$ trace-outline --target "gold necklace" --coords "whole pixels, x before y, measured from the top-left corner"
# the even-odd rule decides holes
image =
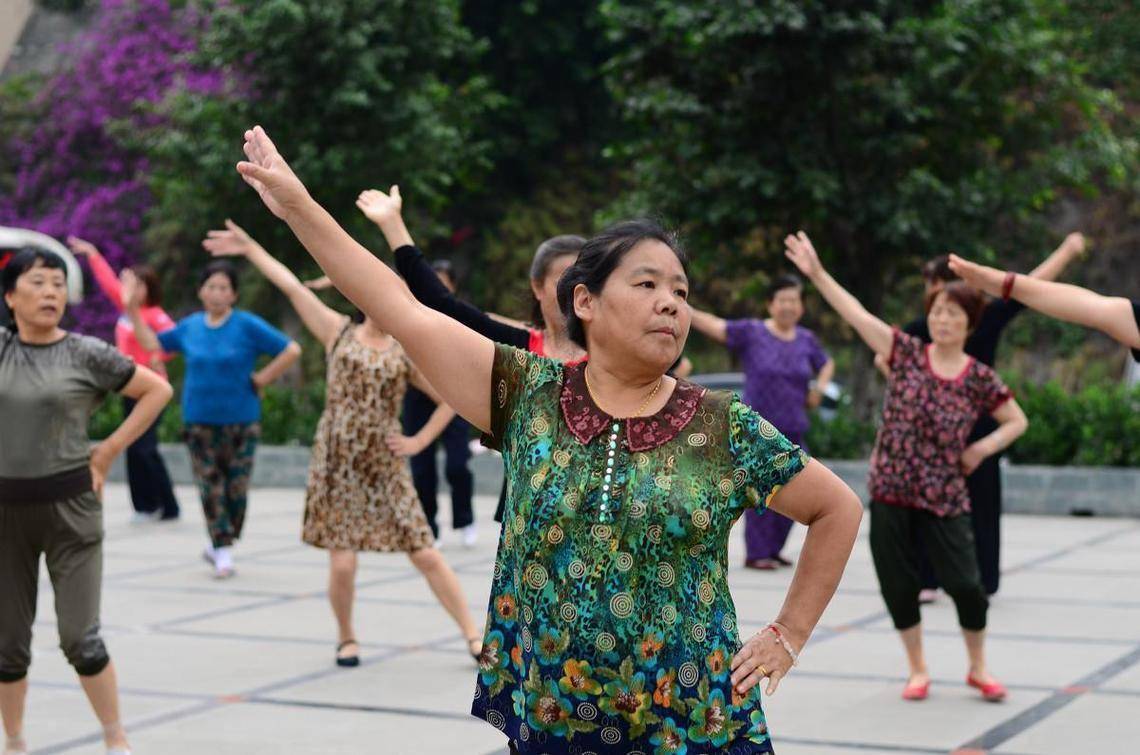
[[[659,390],[663,382],[663,376],[658,379],[656,384],[636,411],[630,417],[639,417],[653,399]],[[584,368],[583,371],[586,387],[589,394],[595,405],[601,408],[600,403],[593,391],[588,376],[588,368]]]

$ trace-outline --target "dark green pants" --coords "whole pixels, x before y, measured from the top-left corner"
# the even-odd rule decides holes
[[[882,594],[896,629],[905,630],[921,622],[918,594],[922,586],[916,547],[916,535],[920,535],[939,583],[955,602],[960,626],[964,629],[977,631],[985,628],[988,600],[980,579],[970,514],[941,518],[922,510],[886,504],[872,500],[870,540],[873,559]]]
[[[224,425],[186,424],[185,437],[198,487],[212,545],[216,547],[228,547],[240,538],[246,515],[249,485],[260,434],[260,423]]]
[[[92,491],[78,496],[53,503],[28,503],[0,504],[0,611],[0,682],[15,682],[25,677],[31,660],[32,629],[36,611],[40,555],[44,555],[54,593],[56,618],[61,647],[68,661],[81,676],[99,674],[109,664],[109,656],[100,635],[100,610],[103,526],[101,503]]]

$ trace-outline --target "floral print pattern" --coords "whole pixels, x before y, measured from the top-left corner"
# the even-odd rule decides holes
[[[970,432],[979,416],[992,412],[1013,395],[993,369],[972,358],[961,374],[950,380],[935,374],[930,365],[927,346],[918,338],[896,330],[889,363],[890,371],[884,403],[882,423],[872,455],[869,482],[871,497],[884,503],[923,509],[941,517],[957,516],[970,510],[968,489],[960,461]]]
[[[735,610],[727,585],[727,538],[734,521],[749,507],[763,512],[772,496],[806,465],[807,456],[734,396],[680,381],[665,407],[656,415],[629,421],[610,418],[595,406],[584,388],[583,365],[565,365],[500,344],[496,352],[492,385],[492,428],[483,442],[503,452],[508,492],[472,713],[502,730],[523,753],[732,753],[736,755],[772,752],[758,687],[741,696],[732,691],[728,667],[740,646]],[[609,513],[602,515],[602,487],[609,489]]]

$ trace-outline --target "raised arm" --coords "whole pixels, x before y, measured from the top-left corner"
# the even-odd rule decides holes
[[[238,172],[259,194],[269,209],[286,223],[341,292],[402,344],[412,360],[448,403],[480,430],[490,430],[491,374],[495,348],[492,341],[448,317],[419,303],[394,272],[349,236],[321,206],[314,201],[260,126],[246,132],[244,149],[248,160],[238,163]],[[411,243],[411,238],[401,220],[384,231],[390,242]]]
[[[149,352],[161,352],[162,348],[154,331],[142,316],[141,311],[146,292],[143,284],[129,270],[124,277],[124,283],[121,290],[122,301],[125,313],[131,322],[133,327],[135,337],[141,347]]]
[[[893,342],[893,333],[890,326],[866,310],[858,300],[831,277],[823,267],[809,237],[801,230],[798,234],[786,236],[786,255],[806,277],[812,281],[820,293],[842,318],[852,326],[863,340],[876,354],[889,357]]]
[[[75,255],[86,257],[94,279],[96,283],[105,295],[120,312],[124,311],[124,306],[121,294],[121,285],[117,276],[98,250],[92,243],[74,236],[67,236],[67,245]]]
[[[1122,297],[1108,297],[1078,286],[1036,279],[1015,274],[1009,295],[1029,307],[1054,318],[1100,330],[1119,342],[1133,349],[1140,349],[1140,328],[1137,324],[1130,301]],[[952,270],[969,284],[994,296],[1001,296],[1007,274],[994,268],[976,264],[951,254],[949,263]]]
[[[391,194],[375,190],[365,190],[358,198],[356,204],[363,214],[380,228],[394,253],[397,272],[401,275],[414,296],[423,304],[452,318],[492,340],[525,349],[529,343],[530,333],[526,328],[490,315],[458,297],[444,285],[418,248],[412,242],[402,221],[402,201],[396,186]]]
[[[320,301],[314,292],[303,284],[286,266],[271,255],[239,226],[227,218],[225,230],[210,230],[202,246],[214,256],[243,256],[285,295],[313,336],[324,345],[326,351],[330,349],[348,318]]]
[[[1029,277],[1049,281],[1055,281],[1060,276],[1069,264],[1083,254],[1086,248],[1086,241],[1084,235],[1078,232],[1074,232],[1067,235],[1060,245],[1043,261],[1028,273]]]
[[[714,341],[724,345],[727,341],[727,321],[715,315],[697,309],[690,305],[692,327]]]

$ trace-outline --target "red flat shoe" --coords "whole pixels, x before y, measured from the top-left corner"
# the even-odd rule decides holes
[[[984,683],[969,674],[966,679],[966,684],[979,690],[986,701],[991,702],[1001,702],[1007,697],[1007,690],[1000,682],[994,681],[988,683]]]
[[[907,684],[902,693],[902,699],[910,701],[921,701],[927,699],[931,684],[930,679],[925,682],[920,684]]]

